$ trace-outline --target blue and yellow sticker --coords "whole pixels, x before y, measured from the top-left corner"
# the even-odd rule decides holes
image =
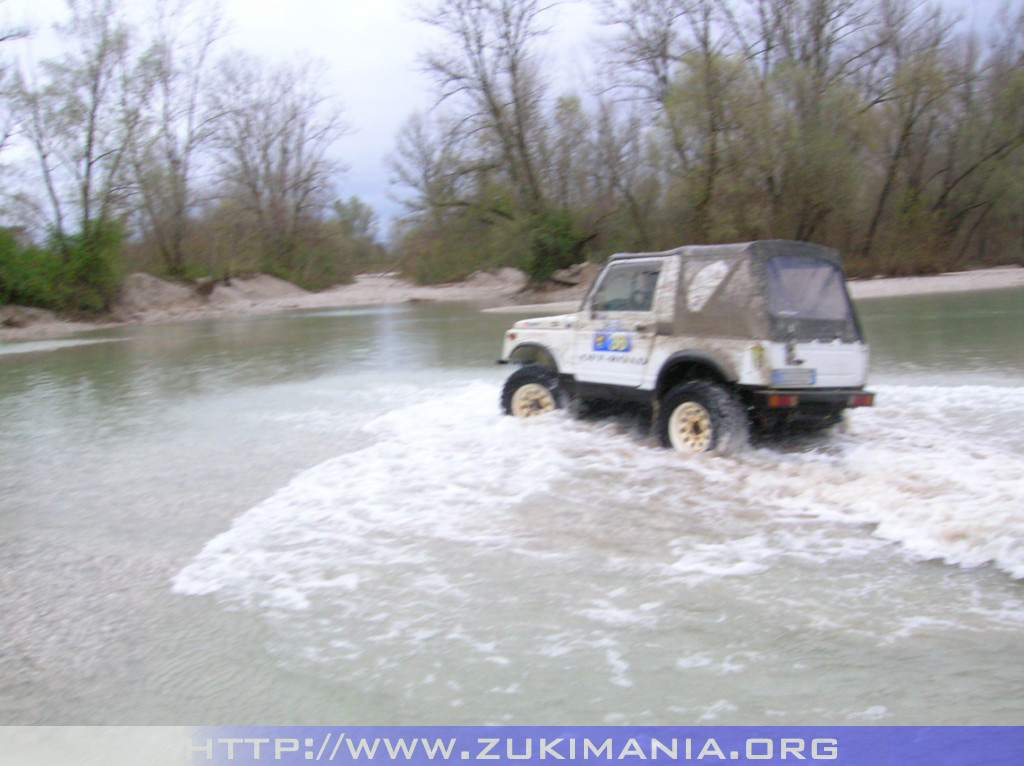
[[[599,352],[607,352],[628,353],[632,348],[632,339],[630,333],[620,332],[608,332],[600,331],[594,334],[593,350]]]

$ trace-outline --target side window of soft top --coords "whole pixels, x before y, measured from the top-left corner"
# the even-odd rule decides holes
[[[594,294],[591,301],[591,311],[596,312],[621,311],[650,311],[653,307],[655,290],[660,272],[660,263],[628,263],[612,265],[608,270]]]

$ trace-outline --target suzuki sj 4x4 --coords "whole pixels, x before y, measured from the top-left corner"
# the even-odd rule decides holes
[[[608,260],[576,314],[518,321],[505,335],[501,362],[522,365],[507,379],[501,398],[505,413],[525,418],[584,400],[634,401],[649,406],[657,435],[663,445],[684,452],[728,451],[744,442],[751,427],[769,430],[786,427],[823,428],[839,422],[847,408],[873,405],[874,395],[865,389],[869,353],[845,285],[839,253],[830,249],[803,242],[773,240],[715,246],[687,246],[665,252],[615,255]]]

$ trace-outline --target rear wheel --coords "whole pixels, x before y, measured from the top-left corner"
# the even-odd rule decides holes
[[[693,381],[672,387],[660,403],[657,422],[658,435],[663,446],[685,453],[716,452],[722,454],[730,452],[746,443],[748,436],[748,427],[745,413],[736,398],[724,387],[707,381]]]
[[[530,417],[550,412],[563,407],[566,402],[558,382],[557,374],[550,368],[537,365],[527,365],[517,370],[509,376],[504,386],[502,394],[502,408],[505,413],[516,417]]]

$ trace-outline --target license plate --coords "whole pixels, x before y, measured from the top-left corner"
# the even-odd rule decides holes
[[[788,368],[784,369],[776,369],[772,371],[772,386],[811,386],[815,384],[816,380],[816,370],[805,368]]]

